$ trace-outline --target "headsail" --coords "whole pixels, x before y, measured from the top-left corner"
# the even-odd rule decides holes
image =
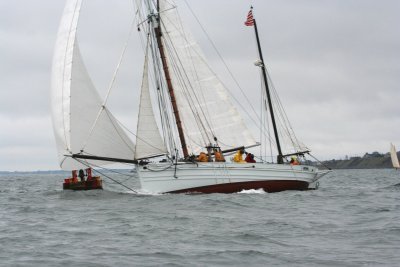
[[[85,67],[79,50],[76,33],[82,0],[69,0],[66,4],[60,25],[53,59],[52,76],[52,116],[61,169],[69,170],[81,168],[85,166],[66,156],[77,153],[109,157],[115,157],[133,159],[134,145],[111,113],[103,106],[101,98],[93,85]]]
[[[397,169],[400,168],[399,160],[398,159],[396,149],[395,147],[391,142],[390,153],[393,167]]]
[[[179,15],[172,0],[160,0],[160,16],[164,45],[169,53],[167,53],[167,60],[170,66],[171,73],[176,99],[178,103],[188,148],[190,152],[196,154],[203,149],[206,144],[214,142],[214,137],[217,137],[220,144],[226,148],[233,147],[253,145],[257,143],[245,125],[239,113],[233,105],[226,89],[209,67],[198,44],[193,39],[180,20]]]
[[[155,156],[162,154],[166,154],[167,150],[162,139],[155,119],[149,90],[148,69],[148,48],[146,51],[145,61],[143,70],[143,74],[141,92],[139,112],[136,138],[135,159],[137,159]]]

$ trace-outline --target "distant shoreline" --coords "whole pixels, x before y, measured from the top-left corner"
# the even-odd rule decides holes
[[[370,154],[366,153],[363,157],[351,157],[350,159],[338,160],[333,159],[331,160],[325,161],[322,163],[333,169],[378,169],[393,168],[392,165],[391,159],[389,154],[380,154],[376,152]]]

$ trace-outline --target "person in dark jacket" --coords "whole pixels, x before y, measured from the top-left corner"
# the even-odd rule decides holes
[[[85,174],[83,170],[81,169],[80,168],[79,173],[78,175],[82,182],[85,181]]]
[[[254,160],[254,155],[252,153],[248,153],[245,159],[246,162],[249,163],[256,163],[255,158]]]

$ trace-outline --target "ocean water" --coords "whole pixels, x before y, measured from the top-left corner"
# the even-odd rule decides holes
[[[400,172],[388,169],[380,170],[337,170],[322,178],[319,189],[312,191],[290,191],[270,194],[255,190],[235,194],[185,195],[155,195],[131,192],[105,179],[105,190],[98,190],[82,192],[62,191],[62,184],[65,174],[55,173],[16,173],[0,175],[0,266],[400,266]],[[134,188],[138,188],[138,181],[133,177],[122,175],[113,175],[116,179]]]

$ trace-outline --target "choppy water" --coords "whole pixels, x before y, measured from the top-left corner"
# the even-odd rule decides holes
[[[133,194],[115,184],[107,183],[104,191],[73,192],[60,190],[64,174],[45,174],[33,173],[0,175],[0,266],[7,266],[400,266],[400,172],[388,170],[352,170],[336,171],[322,179],[319,190],[302,192],[285,192],[269,194],[258,191],[237,194],[185,195],[157,195]],[[124,182],[137,187],[137,181],[130,179]],[[120,181],[128,179],[121,176]]]

